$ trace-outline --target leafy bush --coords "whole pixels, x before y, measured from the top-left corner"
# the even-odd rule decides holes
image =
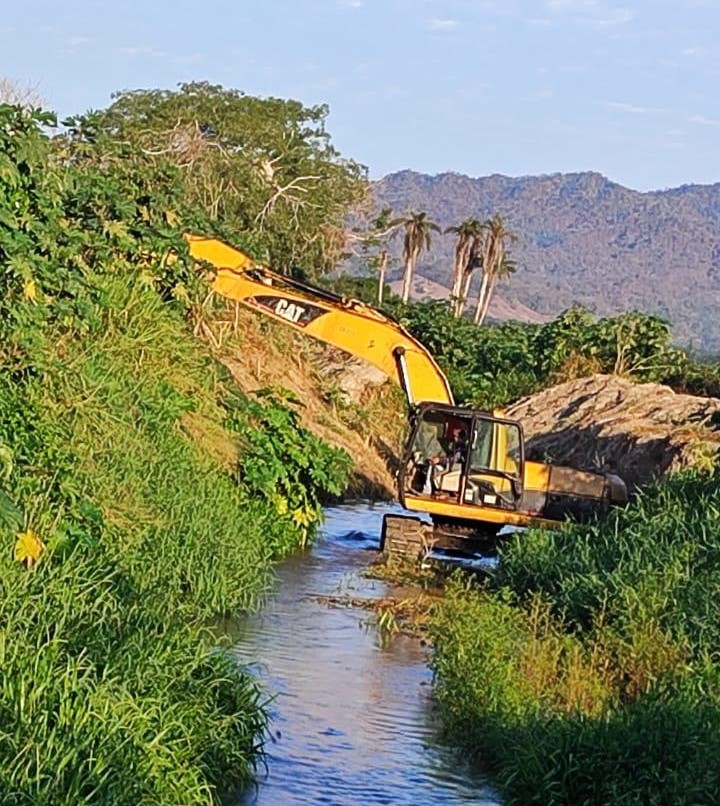
[[[256,400],[236,396],[227,401],[231,413],[228,426],[239,435],[243,443],[239,475],[240,482],[250,490],[261,495],[281,518],[290,518],[302,544],[306,541],[309,529],[323,517],[319,491],[339,495],[346,485],[352,463],[349,456],[341,450],[330,447],[300,425],[297,413],[288,407],[288,395],[283,403],[279,390],[262,390],[256,393]]]
[[[546,386],[597,372],[625,374],[641,381],[668,382],[676,389],[707,393],[717,388],[717,369],[695,363],[688,355],[670,345],[670,333],[667,324],[660,318],[635,312],[597,320],[584,309],[572,308],[553,321],[543,325],[533,325],[510,322],[478,327],[467,319],[453,317],[446,302],[431,301],[404,306],[391,303],[388,308],[435,356],[448,377],[457,399],[462,402],[484,408],[501,406]]]

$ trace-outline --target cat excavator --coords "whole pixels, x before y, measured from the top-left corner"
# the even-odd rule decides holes
[[[500,410],[489,412],[455,405],[449,383],[429,351],[396,321],[373,307],[294,280],[255,263],[246,254],[216,239],[188,235],[187,240],[191,257],[213,266],[212,288],[216,293],[362,359],[379,368],[405,392],[409,410],[407,438],[397,477],[398,499],[405,510],[426,516],[385,515],[379,546],[387,556],[419,559],[436,550],[466,554],[494,552],[502,527],[554,526],[566,519],[583,520],[627,500],[627,489],[620,477],[527,460],[521,423],[503,416]]]

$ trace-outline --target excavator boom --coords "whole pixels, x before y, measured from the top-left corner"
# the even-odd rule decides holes
[[[190,252],[194,258],[211,263],[217,271],[211,287],[220,295],[262,312],[301,332],[362,358],[381,370],[404,389],[410,406],[422,400],[453,405],[453,397],[446,377],[426,349],[396,321],[359,301],[349,300],[291,279],[254,264],[245,254],[215,239],[193,236],[187,236]]]

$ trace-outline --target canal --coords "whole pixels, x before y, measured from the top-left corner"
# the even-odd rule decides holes
[[[279,804],[454,804],[458,803],[499,804],[499,800],[485,779],[471,772],[440,739],[432,695],[431,674],[427,666],[428,650],[417,638],[400,636],[384,643],[371,625],[367,611],[318,602],[318,596],[380,597],[388,594],[387,584],[363,577],[361,572],[376,552],[383,513],[400,509],[386,504],[356,503],[329,508],[320,534],[313,547],[284,561],[279,568],[274,592],[264,610],[235,625],[238,638],[234,651],[239,663],[249,668],[272,699],[269,708],[271,722],[266,745],[266,767],[259,768],[257,786],[246,793],[236,806]]]

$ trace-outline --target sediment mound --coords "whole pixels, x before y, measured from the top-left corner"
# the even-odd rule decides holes
[[[582,469],[618,473],[631,488],[645,484],[653,479],[687,467],[711,467],[720,452],[720,399],[698,397],[676,393],[668,387],[653,383],[637,384],[616,376],[597,375],[567,382],[520,400],[507,409],[507,415],[522,422],[526,440],[526,458],[568,465]]]

